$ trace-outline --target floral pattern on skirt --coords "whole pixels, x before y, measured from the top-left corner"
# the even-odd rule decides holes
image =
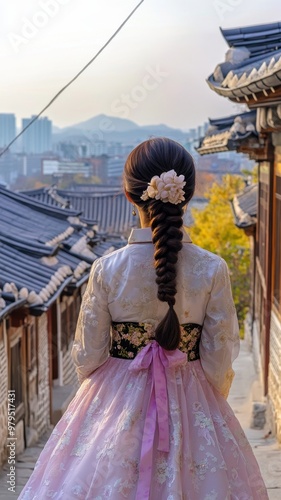
[[[140,472],[139,468],[143,438],[153,383],[153,366],[143,369],[129,369],[134,361],[110,357],[103,365],[84,381],[62,418],[55,428],[40,456],[34,471],[18,500],[68,499],[113,500],[136,500]],[[179,366],[166,367],[167,395],[169,410],[169,452],[158,451],[159,434],[156,428],[152,444],[152,476],[149,496],[150,500],[266,500],[268,496],[254,455],[241,427],[227,402],[207,381],[199,360]]]

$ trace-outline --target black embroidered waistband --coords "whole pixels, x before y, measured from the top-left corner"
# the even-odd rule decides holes
[[[141,349],[154,339],[154,327],[148,323],[126,322],[112,322],[112,345],[110,353],[110,356],[125,359],[134,359]],[[178,348],[183,352],[187,354],[188,361],[194,361],[200,358],[199,349],[200,339],[203,326],[195,323],[187,323],[182,325],[181,326],[181,341]]]

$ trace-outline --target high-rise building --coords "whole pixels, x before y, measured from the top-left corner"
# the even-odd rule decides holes
[[[107,176],[109,181],[114,181],[120,182],[123,172],[124,168],[125,158],[120,156],[115,156],[117,157],[112,157],[108,158],[107,167]]]
[[[15,116],[14,114],[6,113],[0,113],[0,148],[3,148],[7,146],[14,138],[16,134],[16,121]]]
[[[23,134],[22,139],[22,149],[24,153],[31,154],[38,154],[52,151],[52,122],[46,117],[37,119]],[[31,118],[22,118],[22,128],[26,127],[34,117],[33,115]]]

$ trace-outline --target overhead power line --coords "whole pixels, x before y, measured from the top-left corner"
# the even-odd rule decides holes
[[[63,87],[57,93],[39,113],[33,117],[29,123],[22,129],[20,133],[16,135],[14,139],[0,152],[0,158],[4,154],[19,137],[39,118],[54,102],[74,81],[78,79],[81,74],[91,65],[104,50],[111,42],[122,29],[129,20],[144,1],[145,0],[141,0],[137,5],[130,13],[117,29],[107,41],[99,50],[87,64]]]

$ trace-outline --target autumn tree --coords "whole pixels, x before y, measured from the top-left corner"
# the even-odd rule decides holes
[[[197,170],[196,179],[196,187],[195,196],[201,197],[205,197],[204,196],[206,192],[212,184],[216,181],[217,177],[214,173]]]
[[[258,166],[256,163],[252,170],[246,169],[242,169],[242,171],[241,171],[245,178],[246,178],[250,179],[252,183],[257,183],[258,181]]]
[[[219,255],[226,260],[229,267],[231,279],[234,300],[237,311],[241,331],[243,331],[243,323],[249,304],[250,274],[250,249],[249,240],[243,230],[237,228],[234,223],[234,219],[230,202],[234,195],[244,188],[244,183],[241,177],[227,174],[223,178],[221,183],[214,183],[205,196],[209,201],[208,205],[201,211],[197,209],[192,209],[192,215],[194,220],[194,224],[189,230],[193,243]]]
[[[86,177],[82,174],[75,174],[73,180],[76,184],[99,184],[101,183],[101,179],[98,177],[93,175],[89,177]]]

